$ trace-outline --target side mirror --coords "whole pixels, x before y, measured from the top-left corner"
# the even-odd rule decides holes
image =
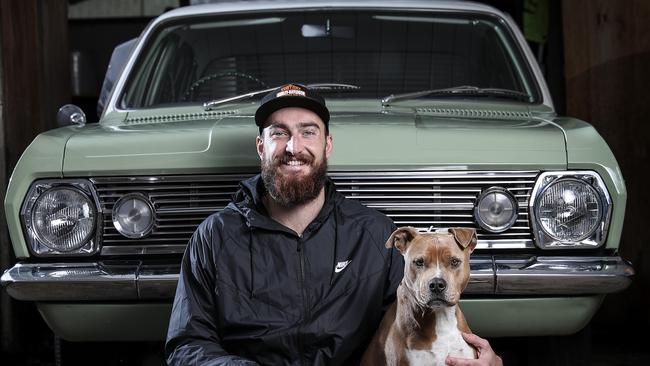
[[[71,125],[77,125],[82,126],[86,124],[87,120],[85,114],[80,107],[72,104],[66,104],[60,108],[57,114],[57,123],[60,127]]]
[[[132,49],[138,39],[134,38],[115,47],[111,56],[102,86],[97,105],[97,114],[99,118],[103,112],[114,85],[122,71],[128,59]]]

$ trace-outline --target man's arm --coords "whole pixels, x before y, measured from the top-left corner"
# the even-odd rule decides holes
[[[211,220],[206,220],[197,230],[191,238],[182,260],[180,276],[176,292],[170,319],[165,350],[168,365],[257,365],[256,363],[227,353],[221,345],[214,316],[216,310],[215,291],[215,266],[213,261],[212,252],[218,245],[213,240]]]

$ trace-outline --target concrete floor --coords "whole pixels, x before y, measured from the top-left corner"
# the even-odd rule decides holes
[[[511,366],[523,365],[566,366],[586,365],[597,366],[609,366],[650,365],[650,348],[641,336],[625,330],[626,326],[622,325],[617,329],[592,325],[576,335],[563,337],[499,338],[490,340],[494,349],[504,359],[504,365]],[[72,343],[62,342],[61,364],[67,366],[87,365],[106,366],[163,366],[162,343]],[[54,366],[55,362],[51,342],[40,347],[41,351],[12,358],[4,357],[0,358],[0,366]]]
[[[555,337],[507,338],[491,340],[492,347],[502,356],[505,365],[539,365],[568,366],[582,365],[597,366],[617,366],[650,365],[650,348],[644,340],[638,335],[595,326],[588,326],[585,330],[575,335],[563,337]]]

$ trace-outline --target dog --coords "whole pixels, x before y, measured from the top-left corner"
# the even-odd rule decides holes
[[[477,358],[477,351],[463,340],[461,332],[472,333],[459,306],[460,295],[467,285],[470,277],[469,258],[477,243],[476,230],[467,228],[449,228],[448,232],[422,233],[411,227],[402,227],[393,232],[386,244],[387,248],[396,247],[405,258],[404,278],[397,290],[397,298],[385,315],[362,359],[361,365],[444,365],[447,355],[468,358]]]

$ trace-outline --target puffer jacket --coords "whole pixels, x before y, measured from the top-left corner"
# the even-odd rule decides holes
[[[339,365],[356,364],[374,333],[386,308],[394,299],[394,295],[403,275],[403,259],[395,249],[386,249],[385,243],[395,226],[386,216],[340,195],[329,180],[326,185],[326,199],[323,209],[301,236],[268,217],[259,198],[264,189],[259,175],[242,183],[232,202],[222,211],[207,218],[195,232],[184,255],[167,336],[166,353],[169,365]]]

